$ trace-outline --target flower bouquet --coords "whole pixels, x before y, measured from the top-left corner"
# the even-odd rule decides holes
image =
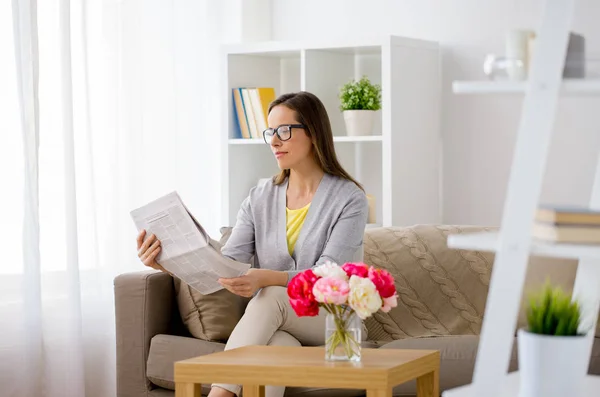
[[[361,342],[362,320],[366,319],[379,310],[386,312],[397,306],[397,295],[393,277],[386,270],[374,268],[363,263],[347,263],[342,266],[327,261],[325,264],[303,271],[290,280],[287,290],[291,305],[297,316],[318,316],[320,306],[327,310],[326,329],[326,360],[341,360],[360,361],[361,353]]]

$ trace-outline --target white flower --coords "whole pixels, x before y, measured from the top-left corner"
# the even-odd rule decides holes
[[[348,296],[348,302],[350,306],[357,314],[363,320],[370,316],[381,308],[383,303],[374,283],[369,278],[362,278],[354,275],[349,278],[350,292]]]
[[[345,281],[348,281],[348,277],[345,271],[339,266],[337,264],[330,261],[326,261],[325,263],[314,268],[313,271],[314,274],[320,277],[330,277]]]

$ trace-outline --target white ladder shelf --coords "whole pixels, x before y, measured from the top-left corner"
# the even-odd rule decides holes
[[[492,251],[496,252],[472,384],[444,391],[442,397],[519,397],[519,372],[507,374],[529,257],[535,255],[580,259],[573,294],[584,300],[594,317],[587,322],[592,325],[588,335],[588,357],[590,357],[596,326],[600,297],[600,245],[546,244],[532,241],[531,226],[537,209],[552,135],[555,113],[560,95],[600,95],[600,80],[563,80],[562,76],[575,0],[547,0],[540,27],[537,32],[536,47],[532,59],[528,80],[524,82],[456,82],[453,89],[458,93],[524,93],[525,95],[500,231],[496,233],[484,233],[450,236],[448,246],[452,248]],[[600,377],[588,374],[583,397],[600,396]],[[600,208],[600,155],[590,203],[591,208]]]

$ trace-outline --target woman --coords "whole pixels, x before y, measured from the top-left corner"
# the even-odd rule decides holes
[[[269,144],[281,171],[276,177],[261,182],[253,188],[242,204],[230,238],[222,249],[222,254],[240,262],[249,263],[254,254],[256,267],[251,269],[242,277],[218,280],[224,287],[236,295],[252,297],[242,317],[229,338],[225,350],[247,345],[324,345],[325,310],[314,317],[298,317],[290,305],[285,287],[294,275],[305,269],[330,261],[340,264],[351,261],[362,261],[363,236],[368,216],[368,201],[362,188],[340,165],[335,154],[332,131],[325,107],[315,95],[307,92],[300,92],[282,95],[270,104],[268,112],[268,128],[263,134],[265,141]],[[154,261],[160,250],[160,243],[153,235],[144,241],[144,230],[138,237],[138,255],[146,266],[165,270]],[[232,397],[241,393],[240,385],[213,384],[209,397]],[[284,387],[266,387],[268,397],[281,397],[285,391]]]

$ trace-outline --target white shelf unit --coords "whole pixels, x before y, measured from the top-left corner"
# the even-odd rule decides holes
[[[503,397],[519,397],[520,374],[517,372],[513,372],[506,375],[498,384],[498,388],[495,395]],[[572,396],[575,397],[596,397],[599,395],[600,387],[600,376],[589,375],[585,377],[585,382],[583,386],[583,394],[579,396]],[[444,393],[443,397],[481,397],[481,394],[477,394],[472,385],[465,385],[467,386],[458,387]]]
[[[533,239],[529,248],[529,252],[533,255],[558,258],[577,259],[589,259],[600,260],[600,245],[596,244],[568,244],[556,243]],[[502,236],[497,232],[479,232],[477,233],[457,234],[448,236],[448,247],[452,248],[470,250],[493,252],[498,252],[503,243]]]
[[[377,224],[386,226],[441,222],[441,144],[439,120],[441,91],[440,52],[438,43],[394,36],[385,36],[334,41],[294,42],[262,42],[224,45],[222,59],[225,75],[222,85],[223,124],[222,135],[222,225],[234,225],[241,202],[260,179],[277,174],[279,170],[269,147],[262,139],[240,139],[235,136],[232,89],[242,87],[274,87],[276,96],[289,92],[306,91],[314,93],[323,101],[331,121],[337,155],[344,168],[364,186],[367,193],[375,198]],[[346,83],[364,75],[382,87],[382,109],[378,111],[373,135],[347,136],[343,116],[339,108],[339,90]]]
[[[583,323],[590,326],[587,337],[588,361],[591,355],[600,304],[600,245],[550,243],[535,239],[531,232],[539,200],[560,96],[577,96],[600,95],[600,80],[587,78],[577,79],[562,79],[562,73],[566,56],[567,43],[575,0],[547,0],[537,38],[527,81],[455,81],[452,88],[456,94],[485,94],[489,95],[524,94],[523,106],[501,225],[499,231],[449,235],[448,246],[452,248],[496,252],[472,383],[442,392],[442,397],[531,397],[520,393],[520,372],[507,373],[528,262],[530,255],[579,259],[573,293],[584,305]],[[582,395],[572,397],[588,397],[600,395],[600,376],[581,374],[584,380]],[[600,208],[600,152],[589,206],[596,209]]]
[[[521,81],[455,81],[453,84],[453,91],[458,94],[524,94],[527,88],[544,90],[543,84],[529,87],[527,82]],[[564,79],[560,89],[562,95],[569,96],[573,96],[596,95],[600,94],[600,79]]]

